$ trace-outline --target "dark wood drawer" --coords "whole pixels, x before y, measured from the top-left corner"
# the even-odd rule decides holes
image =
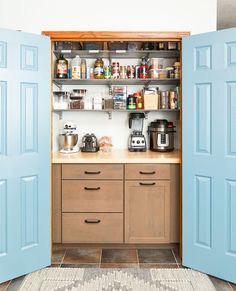
[[[126,164],[125,167],[125,179],[128,180],[152,180],[159,179],[161,180],[170,179],[170,165],[168,164]]]
[[[119,213],[62,213],[62,242],[65,243],[123,243],[123,214]]]
[[[118,179],[122,180],[123,178],[123,165],[119,164],[68,164],[64,164],[66,165],[62,165],[62,179],[86,179],[90,180],[99,179]]]
[[[97,180],[93,181],[89,180],[62,180],[62,211],[65,212],[123,212],[123,181],[111,181]]]

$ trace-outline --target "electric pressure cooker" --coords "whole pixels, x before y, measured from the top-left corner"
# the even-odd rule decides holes
[[[176,132],[174,128],[173,122],[170,122],[165,119],[158,119],[154,121],[149,124],[148,128],[149,138],[150,150],[153,151],[157,151],[164,152],[173,151],[174,149],[174,133]]]

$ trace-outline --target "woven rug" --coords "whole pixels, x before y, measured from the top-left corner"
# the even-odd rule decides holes
[[[193,291],[216,291],[208,276],[204,274],[188,269],[137,269],[111,269],[89,268],[46,268],[30,274],[26,276],[20,288],[20,291],[94,291],[98,290],[105,291],[112,291],[116,290],[121,291]]]

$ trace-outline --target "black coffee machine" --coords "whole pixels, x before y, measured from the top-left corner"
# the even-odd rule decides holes
[[[143,134],[143,122],[145,118],[145,114],[141,112],[137,112],[139,113],[130,113],[129,120],[129,128],[132,129],[132,132],[129,137],[128,147],[129,151],[134,152],[138,151],[145,152],[147,148],[146,144],[146,140],[144,135]]]

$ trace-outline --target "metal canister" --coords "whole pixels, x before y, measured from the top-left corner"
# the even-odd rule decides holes
[[[176,109],[177,107],[177,95],[176,91],[170,91],[169,97],[170,109]]]
[[[127,77],[127,67],[125,66],[121,66],[119,67],[120,75],[120,79],[126,79]]]
[[[127,66],[127,76],[129,79],[133,79],[135,76],[135,69],[134,65],[131,65]]]
[[[105,66],[104,69],[104,78],[106,79],[110,79],[111,77],[111,66]]]
[[[119,79],[120,75],[119,68],[119,62],[113,62],[112,65],[112,79]]]
[[[169,108],[168,95],[169,91],[161,91],[160,94],[160,108],[163,109],[167,109]]]

